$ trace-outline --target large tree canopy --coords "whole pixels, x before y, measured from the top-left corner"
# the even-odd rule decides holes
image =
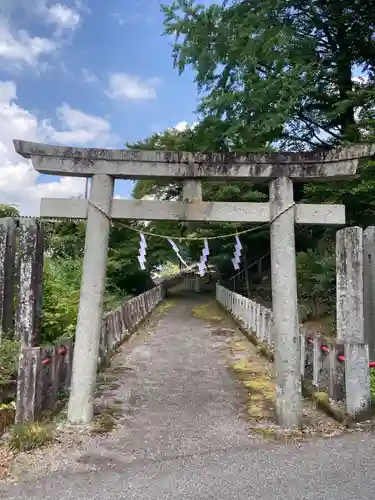
[[[164,8],[166,33],[177,36],[173,51],[175,66],[182,72],[188,66],[192,66],[195,72],[198,88],[203,94],[200,109],[204,117],[211,117],[228,137],[234,137],[249,149],[275,141],[283,148],[301,149],[331,146],[343,141],[357,141],[364,130],[373,125],[374,117],[375,17],[375,1],[299,0],[226,0],[220,5],[203,6],[192,0],[175,0]],[[367,72],[364,80],[353,77],[353,70],[360,68]]]

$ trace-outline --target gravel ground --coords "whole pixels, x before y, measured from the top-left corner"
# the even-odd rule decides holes
[[[14,477],[0,484],[0,498],[13,499],[75,500],[82,499],[119,500],[144,499],[233,500],[246,498],[268,500],[283,498],[294,499],[373,499],[375,483],[375,462],[372,458],[375,448],[372,433],[359,432],[328,439],[322,438],[289,445],[268,442],[252,431],[246,416],[247,392],[228,367],[228,337],[214,334],[209,324],[193,316],[191,312],[198,299],[180,301],[146,331],[142,332],[121,350],[104,379],[98,393],[98,404],[120,409],[117,425],[110,433],[92,436],[87,429],[69,429],[63,426],[58,436],[59,442],[48,448],[18,457]]]

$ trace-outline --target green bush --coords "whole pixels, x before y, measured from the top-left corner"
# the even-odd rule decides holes
[[[72,336],[74,335],[77,318],[80,290],[80,286],[82,267],[82,260],[58,258],[46,258],[44,268],[44,286],[42,330],[42,343],[51,343],[63,336]]]
[[[17,341],[4,339],[0,341],[0,383],[8,382],[13,379],[17,371],[19,351],[20,347],[20,343]]]
[[[44,267],[44,288],[42,330],[42,336],[41,340],[43,344],[53,343],[58,339],[62,337],[73,337],[75,333],[79,303],[82,269],[82,259],[62,258],[50,258],[46,257]],[[104,311],[109,311],[119,306],[126,299],[122,291],[111,285],[110,292],[106,291],[104,302]]]

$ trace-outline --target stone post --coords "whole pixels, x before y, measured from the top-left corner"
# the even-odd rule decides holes
[[[4,336],[9,338],[13,336],[14,332],[14,318],[13,301],[15,293],[15,252],[16,220],[11,218],[0,219],[0,339]]]
[[[364,275],[364,338],[369,347],[369,355],[370,361],[375,361],[375,226],[370,226],[365,229],[363,233],[364,257],[363,265]]]
[[[363,230],[359,227],[348,227],[337,232],[336,239],[336,271],[337,281],[336,285],[337,331],[337,341],[344,343],[345,359],[345,379],[347,412],[352,419],[357,421],[371,419],[371,405],[368,346],[364,342],[363,266]]]
[[[44,246],[44,238],[42,224],[38,219],[20,219],[20,223],[18,229],[19,242],[18,246],[19,272],[19,279],[15,328],[15,338],[21,340],[23,346],[28,347],[38,346],[40,342],[43,287],[43,268]]]
[[[34,422],[40,409],[40,390],[41,368],[41,347],[22,347],[20,353],[18,365],[17,390],[16,403],[16,412],[15,423],[26,422]]]
[[[7,268],[6,259],[7,235],[8,234],[7,219],[1,219],[0,222],[0,341],[4,334],[4,329],[3,325],[4,319],[4,298],[5,280],[6,266]]]
[[[3,323],[3,330],[7,336],[13,336],[14,334],[15,313],[14,308],[14,298],[16,295],[17,278],[16,273],[16,240],[17,220],[12,218],[7,219],[7,227],[8,229],[6,246],[5,267],[4,282]],[[43,266],[43,254],[39,256],[40,265]],[[44,246],[43,245],[43,241],[39,242]],[[40,238],[44,238],[42,234]]]
[[[68,408],[68,421],[73,424],[87,424],[91,422],[93,417],[93,401],[96,379],[100,340],[107,258],[110,224],[110,217],[114,185],[113,177],[103,174],[93,176],[91,185],[87,219],[84,259],[79,309],[77,323],[74,352],[71,389]]]
[[[271,252],[272,296],[275,339],[276,405],[278,423],[284,427],[291,428],[301,425],[302,405],[300,367],[300,348],[297,291],[295,240],[295,223],[294,206],[287,210],[293,204],[293,183],[288,177],[273,179],[270,184],[270,199],[271,227],[270,232]]]

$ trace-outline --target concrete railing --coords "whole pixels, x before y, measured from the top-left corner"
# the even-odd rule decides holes
[[[20,352],[17,387],[16,408],[16,422],[35,421],[44,410],[53,410],[63,395],[69,392],[72,370],[72,363],[74,347],[73,339],[61,339],[57,345],[45,347],[23,347]],[[164,298],[164,289],[160,285],[148,291],[123,303],[120,307],[104,315],[102,323],[98,362],[98,370],[102,368],[107,360],[112,356],[121,343],[128,339],[137,328]]]
[[[328,339],[318,333],[308,335],[305,329],[301,324],[299,341],[300,351],[300,370],[305,390],[312,390],[323,401],[327,401],[327,406],[338,415],[341,409],[351,418],[357,421],[367,419],[369,414],[368,408],[363,408],[360,400],[354,410],[351,404],[348,410],[346,377],[354,378],[357,372],[355,364],[345,356],[345,346],[336,342],[335,339]],[[250,339],[261,347],[261,351],[272,360],[275,348],[274,323],[272,311],[254,301],[229,290],[217,283],[216,292],[216,300],[228,311],[244,332]],[[362,343],[351,342],[349,347],[351,351],[362,347]],[[375,368],[375,363],[369,363],[370,368]],[[358,380],[358,384],[363,384],[364,380]]]

